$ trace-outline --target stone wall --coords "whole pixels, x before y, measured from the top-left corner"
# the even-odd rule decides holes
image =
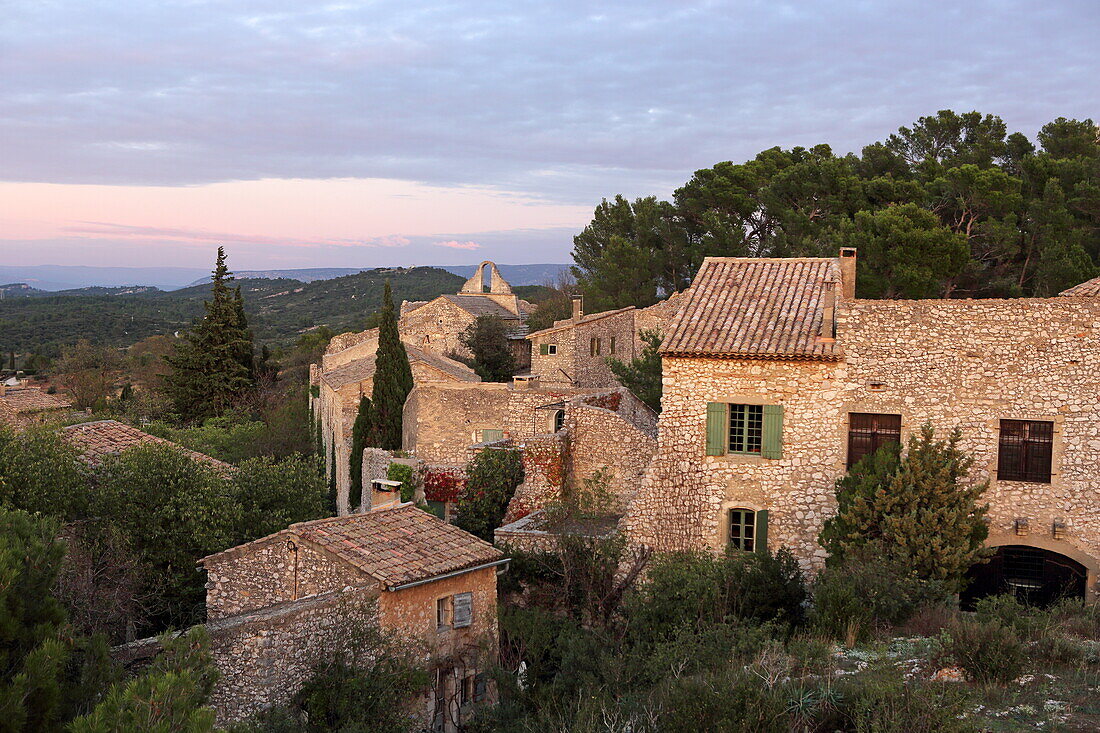
[[[444,355],[452,351],[463,356],[471,356],[470,352],[460,341],[461,333],[477,319],[466,310],[443,298],[438,298],[402,316],[399,327],[403,340],[419,348],[433,351]]]
[[[611,357],[628,362],[636,356],[635,347],[634,308],[624,311],[589,321],[583,321],[573,329],[574,342],[574,362],[572,366],[575,385],[579,387],[603,389],[620,386],[607,364],[607,359]],[[593,354],[592,340],[599,340],[599,353]]]
[[[506,439],[522,441],[529,437],[553,432],[554,413],[570,398],[593,391],[564,388],[516,388],[511,385],[495,383],[422,384],[413,390],[405,406],[403,426],[403,449],[430,463],[465,465],[468,458],[468,448],[479,441],[481,430],[503,430]]]
[[[1027,517],[1042,537],[1013,537],[1013,543],[1042,546],[1086,562],[1093,580],[1100,551],[1100,496],[1094,482],[1100,471],[1100,300],[1081,298],[919,301],[847,301],[838,308],[838,341],[845,355],[842,362],[677,358],[664,359],[664,393],[658,450],[624,521],[631,542],[666,549],[724,546],[727,508],[769,509],[769,546],[790,546],[806,567],[820,567],[826,553],[815,542],[825,518],[835,512],[834,483],[845,471],[849,412],[901,414],[903,439],[929,420],[942,436],[957,426],[963,433],[962,448],[975,457],[971,481],[989,480],[991,534],[1007,537],[1016,517]],[[784,405],[783,456],[773,460],[752,456],[705,456],[706,403],[712,402]],[[1000,419],[1041,419],[1054,421],[1056,428],[1052,483],[1046,484],[996,481],[998,431]],[[1066,539],[1054,541],[1049,528],[1057,518],[1066,523]]]
[[[516,446],[522,451],[524,471],[524,481],[518,488],[509,503],[503,522],[508,523],[513,522],[561,498],[566,475],[566,464],[569,438],[568,431],[563,429],[557,433],[528,437]]]
[[[365,583],[363,574],[302,543],[285,538],[265,539],[239,546],[232,551],[207,561],[207,615],[211,620],[248,612],[269,606]]]
[[[657,448],[654,413],[626,389],[613,393],[620,398],[614,409],[591,404],[593,397],[576,400],[568,412],[566,422],[569,439],[567,483],[571,486],[579,486],[599,473],[607,478],[614,511],[622,512],[635,492]]]

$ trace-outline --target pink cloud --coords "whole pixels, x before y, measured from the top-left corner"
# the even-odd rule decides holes
[[[460,242],[456,240],[450,240],[447,241],[433,243],[437,246],[465,250],[473,250],[480,249],[481,245],[473,241]]]
[[[397,235],[373,237],[362,239],[332,238],[320,237],[313,239],[291,238],[265,235],[241,234],[191,229],[128,225],[103,222],[81,222],[75,225],[61,227],[62,231],[79,235],[93,237],[104,236],[116,239],[152,238],[199,243],[226,242],[307,247],[328,246],[403,247],[411,243],[407,237]]]

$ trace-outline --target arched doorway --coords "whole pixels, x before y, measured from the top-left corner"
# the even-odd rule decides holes
[[[1066,556],[1053,551],[1024,545],[1007,545],[996,548],[996,552],[987,563],[973,566],[967,573],[968,586],[961,596],[961,604],[964,609],[972,609],[976,601],[986,596],[1006,593],[1015,595],[1022,603],[1043,607],[1065,598],[1085,598],[1087,570],[1084,565]]]

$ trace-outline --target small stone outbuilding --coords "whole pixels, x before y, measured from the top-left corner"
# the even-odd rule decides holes
[[[242,720],[264,708],[288,702],[309,676],[311,668],[354,637],[354,625],[370,624],[421,650],[432,671],[432,686],[410,704],[410,713],[437,731],[457,731],[476,703],[494,694],[485,672],[496,655],[496,577],[507,561],[497,548],[407,503],[363,513],[300,523],[266,537],[204,558],[200,563],[208,575],[207,608],[216,664],[222,674],[212,702],[221,723]]]

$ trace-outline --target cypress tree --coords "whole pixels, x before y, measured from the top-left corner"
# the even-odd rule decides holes
[[[204,302],[205,315],[176,345],[175,353],[165,359],[173,371],[165,378],[167,392],[179,413],[187,419],[201,419],[221,414],[255,384],[251,334],[248,329],[239,290],[232,291],[228,284],[233,278],[226,265],[224,249],[219,246],[212,286],[212,300]]]
[[[336,461],[335,442],[331,441],[328,465],[328,506],[331,514],[336,516],[337,510],[337,491],[336,468]]]
[[[350,465],[349,512],[355,512],[361,503],[363,485],[362,474],[362,459],[367,439],[370,433],[371,417],[371,402],[366,396],[362,394],[352,432],[352,443],[349,461]]]
[[[988,554],[983,546],[988,530],[984,518],[989,506],[977,504],[989,483],[967,486],[963,482],[973,461],[957,447],[961,434],[957,429],[945,440],[935,440],[933,428],[926,423],[918,436],[910,436],[904,456],[900,456],[898,446],[887,446],[856,464],[848,474],[837,482],[838,514],[826,522],[818,541],[831,553],[830,563],[839,564],[849,559],[876,557],[909,568],[920,578],[945,581],[959,588],[966,570],[983,559]]]
[[[385,285],[379,330],[379,339],[376,357],[371,406],[369,445],[388,450],[397,450],[401,449],[403,407],[407,397],[413,386],[413,380],[406,350],[400,339],[390,284],[387,280]]]

